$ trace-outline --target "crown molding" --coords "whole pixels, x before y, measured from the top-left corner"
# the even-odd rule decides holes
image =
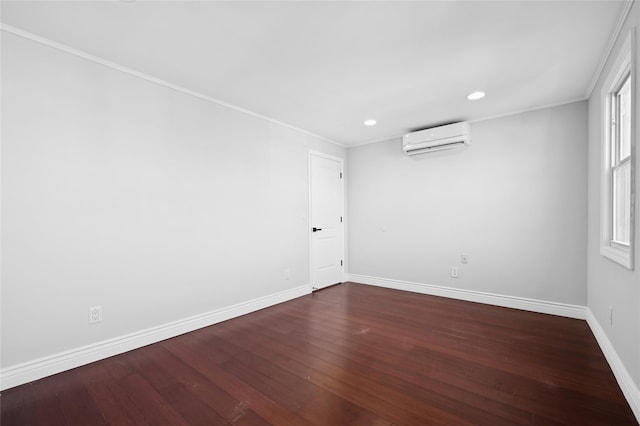
[[[611,35],[607,45],[592,79],[585,93],[585,98],[589,99],[603,72],[607,62],[612,53],[612,52],[619,37],[625,22],[635,1],[636,0],[629,0],[625,2],[617,21],[615,28]]]
[[[91,54],[51,40],[0,22],[0,30],[35,42],[104,66],[136,77],[182,93],[217,105],[226,108],[258,118],[280,126],[288,128],[301,133],[346,149],[346,146],[340,143],[300,128],[269,117],[246,109],[223,101],[215,98],[153,76],[118,64]]]

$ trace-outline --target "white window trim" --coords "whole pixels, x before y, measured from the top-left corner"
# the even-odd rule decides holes
[[[602,104],[601,183],[601,195],[600,254],[620,264],[629,269],[634,269],[635,201],[635,164],[636,142],[636,123],[637,119],[636,106],[636,38],[634,27],[629,33],[608,76],[604,83],[601,94]],[[631,153],[630,157],[631,171],[630,242],[629,246],[613,242],[613,191],[611,159],[611,128],[610,124],[611,96],[618,88],[618,84],[628,71],[630,75],[631,94],[630,105],[632,119],[630,132],[631,142]]]

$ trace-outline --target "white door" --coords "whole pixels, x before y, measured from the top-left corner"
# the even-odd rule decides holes
[[[310,153],[310,220],[311,284],[314,291],[343,281],[344,238],[343,225],[343,160],[318,153]]]

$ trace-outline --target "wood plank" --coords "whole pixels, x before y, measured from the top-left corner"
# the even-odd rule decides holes
[[[244,402],[258,415],[273,424],[306,425],[310,424],[299,416],[276,403],[270,397],[259,392],[254,388],[229,372],[213,361],[208,358],[206,354],[187,350],[176,338],[171,341],[164,342],[162,345],[172,353],[186,362],[212,382],[239,400]]]
[[[414,385],[395,376],[365,366],[348,351],[337,354],[318,346],[311,345],[303,340],[296,340],[292,332],[287,339],[281,340],[269,330],[261,328],[256,324],[256,332],[252,334],[250,345],[269,359],[284,365],[302,377],[306,377],[347,399],[351,399],[383,416],[398,415],[394,409],[401,408],[400,417],[406,421],[407,414],[412,414],[421,420],[409,423],[452,424],[464,424],[463,418],[458,416],[463,411],[472,411],[474,420],[491,420],[493,424],[502,424],[495,412],[487,413],[484,409],[489,402],[483,398],[481,408],[471,406],[465,401],[447,398],[442,391],[443,383],[433,383],[429,380],[418,385]],[[294,361],[287,362],[285,353],[294,359],[307,359],[312,368]],[[521,422],[530,418],[529,413],[513,414]],[[508,407],[504,407],[508,411],[517,411]],[[358,387],[348,386],[353,383],[357,383]],[[399,418],[390,418],[397,423]],[[286,358],[278,361],[278,356]],[[347,371],[342,367],[349,365]],[[275,346],[270,342],[279,342]],[[422,401],[429,401],[428,405]]]

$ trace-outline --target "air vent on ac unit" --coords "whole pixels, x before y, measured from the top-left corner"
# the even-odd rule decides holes
[[[457,123],[431,128],[407,134],[403,138],[403,151],[408,155],[414,155],[461,147],[470,144],[469,124],[466,121]]]

